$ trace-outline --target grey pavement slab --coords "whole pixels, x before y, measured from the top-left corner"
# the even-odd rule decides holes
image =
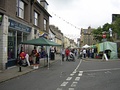
[[[1,71],[0,72],[0,83],[2,83],[3,82],[11,79],[19,76],[22,75],[26,74],[34,70],[37,70],[33,68],[33,65],[30,66],[25,67],[21,67],[21,72],[18,71],[20,70],[19,66],[14,66],[5,70]],[[39,68],[47,66],[47,60],[42,59],[41,58],[40,63],[38,66]],[[61,56],[60,55],[56,55],[56,59],[54,60],[50,60],[50,64],[58,60],[61,60]]]

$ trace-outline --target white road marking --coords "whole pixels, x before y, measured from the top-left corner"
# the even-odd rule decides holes
[[[84,71],[79,71],[79,74],[82,74],[83,72]]]
[[[72,78],[73,77],[68,77],[66,80],[70,81]]]
[[[75,72],[77,71],[73,71],[73,74],[77,73]]]
[[[107,74],[108,74],[112,73],[109,71],[104,72]]]
[[[73,74],[73,73],[69,75],[71,76],[75,75]]]
[[[69,90],[74,90],[74,88],[69,88]]]
[[[78,76],[82,76],[82,74],[78,74]]]
[[[104,69],[92,70],[86,70],[83,72],[87,72],[100,71],[107,71],[116,70],[120,70],[120,68],[112,68],[110,69]]]
[[[66,86],[68,82],[64,82],[60,85],[62,86]]]
[[[76,87],[77,83],[78,82],[73,82],[71,85],[71,87]]]
[[[82,61],[82,59],[81,59],[78,65],[74,71],[77,72],[77,70],[79,67]]]
[[[80,66],[80,65],[82,61],[81,59],[78,65],[75,70],[74,70],[72,74],[70,74],[70,76],[74,76],[74,73],[75,75],[77,71]],[[71,87],[76,87],[77,83],[78,82],[73,82],[71,85]],[[59,86],[66,86],[68,83],[69,82],[64,82]],[[80,79],[80,77],[76,77],[75,80],[75,81],[79,81]],[[65,80],[69,81],[73,78],[71,77],[69,77]],[[79,71],[80,76],[82,76],[83,71]],[[62,88],[57,88],[57,90],[62,90]],[[69,88],[69,90],[74,90],[74,88]]]
[[[62,88],[58,88],[55,90],[62,90]]]
[[[75,81],[79,81],[80,79],[80,77],[76,77],[75,80]]]

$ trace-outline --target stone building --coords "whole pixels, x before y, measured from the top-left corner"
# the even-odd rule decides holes
[[[20,44],[21,41],[29,40],[31,39],[38,38],[40,34],[40,32],[48,34],[49,28],[49,17],[52,16],[48,13],[47,8],[48,2],[47,4],[46,0],[0,0],[0,51],[1,49],[0,56],[0,69],[5,69],[12,66],[16,65],[16,59],[17,57]],[[23,48],[29,52],[34,48],[26,45],[24,45]]]
[[[85,44],[90,45],[96,44],[96,42],[93,38],[93,37],[92,33],[91,35],[92,29],[89,25],[88,29],[83,29],[82,27],[81,32],[80,45],[81,47],[85,45]]]
[[[63,32],[62,34],[61,30],[57,29],[59,28],[53,25],[50,25],[50,31],[55,35],[50,35],[52,39],[53,40],[55,40],[53,41],[63,46],[64,39],[63,38]],[[60,53],[61,49],[61,47],[56,47],[57,53]]]

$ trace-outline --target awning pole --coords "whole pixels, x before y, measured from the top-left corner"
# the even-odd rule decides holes
[[[49,61],[50,63],[49,58],[49,52],[50,46],[47,46],[47,50],[48,58],[48,70],[49,68]]]

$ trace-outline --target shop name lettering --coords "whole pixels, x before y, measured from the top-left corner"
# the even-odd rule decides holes
[[[10,22],[10,27],[14,28],[18,30],[23,31],[30,32],[30,28],[26,26],[16,22]]]

